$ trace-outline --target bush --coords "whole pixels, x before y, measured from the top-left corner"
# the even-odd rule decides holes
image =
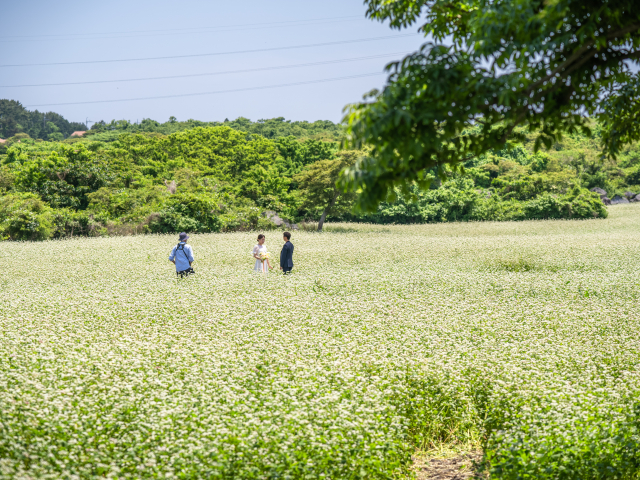
[[[495,192],[474,188],[473,179],[468,177],[455,178],[445,183],[438,189],[422,191],[414,190],[417,202],[411,202],[398,193],[398,200],[393,203],[384,203],[380,205],[376,214],[358,218],[350,215],[333,219],[364,221],[374,223],[411,223],[461,221],[509,221],[539,219],[574,219],[607,218],[607,210],[597,194],[578,187],[572,188],[568,193],[561,195],[545,192],[535,195],[542,185],[546,184],[548,189],[552,179],[533,176],[536,182],[520,184],[522,182],[500,183],[502,192],[510,186],[514,188],[510,193],[521,192],[512,196],[507,193],[503,196]],[[524,201],[517,200],[521,196],[526,197],[533,196],[532,200]]]
[[[35,195],[27,193],[11,194],[0,197],[0,237],[12,240],[44,240],[51,237],[53,230],[53,219],[54,215],[53,210],[43,202],[40,198]]]
[[[53,219],[53,227],[52,238],[61,238],[77,236],[93,236],[101,233],[103,229],[103,225],[91,215],[85,211],[76,211],[66,208],[54,210]]]
[[[156,233],[171,233],[185,231],[196,233],[218,232],[222,229],[222,224],[215,212],[219,209],[213,199],[205,194],[199,194],[187,193],[172,195],[165,203],[163,208],[158,214],[153,216],[149,224],[150,231]]]
[[[631,168],[626,171],[626,182],[630,185],[640,185],[640,165]]]
[[[599,218],[606,218],[608,213],[598,194],[575,186],[567,195],[557,196],[547,193],[540,195],[535,199],[527,202],[523,206],[526,219],[576,219]]]

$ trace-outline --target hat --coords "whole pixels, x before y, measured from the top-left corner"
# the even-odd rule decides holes
[[[182,243],[182,241],[186,241],[189,237],[185,232],[183,232],[179,234],[179,239]]]

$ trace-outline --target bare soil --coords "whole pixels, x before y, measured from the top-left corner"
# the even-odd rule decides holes
[[[414,457],[414,463],[413,467],[418,480],[461,480],[486,478],[477,472],[476,465],[482,458],[482,452],[473,452],[450,458],[428,458]]]

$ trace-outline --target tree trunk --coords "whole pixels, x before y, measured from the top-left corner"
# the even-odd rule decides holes
[[[318,232],[322,232],[323,226],[327,215],[331,208],[334,206],[337,199],[339,195],[339,192],[336,192],[333,198],[330,203],[324,210],[318,224]]]

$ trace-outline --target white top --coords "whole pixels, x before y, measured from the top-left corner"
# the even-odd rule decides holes
[[[267,273],[268,271],[268,266],[267,262],[262,262],[257,259],[254,265],[254,272]],[[266,253],[269,251],[265,245],[256,244],[253,249],[252,254],[256,255],[260,253]]]

